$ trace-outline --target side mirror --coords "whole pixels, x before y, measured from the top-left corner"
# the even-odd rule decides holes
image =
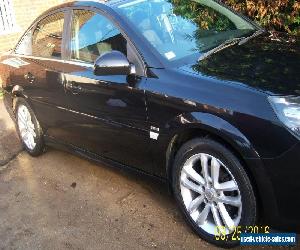
[[[126,75],[126,76],[130,75],[135,74],[135,69],[134,65],[129,62],[126,56],[122,53],[114,50],[109,52],[104,53],[97,58],[94,65],[94,74],[97,75]]]

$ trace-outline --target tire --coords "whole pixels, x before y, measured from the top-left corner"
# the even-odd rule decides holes
[[[16,102],[15,111],[16,120],[17,128],[20,139],[22,142],[23,146],[26,150],[31,156],[37,156],[41,155],[44,151],[45,147],[42,129],[33,111],[30,106],[25,99],[21,98],[17,98]]]
[[[255,195],[250,181],[240,162],[234,154],[221,144],[210,139],[202,138],[196,138],[184,144],[177,153],[174,162],[174,166],[172,174],[172,187],[175,198],[183,214],[186,221],[199,236],[206,241],[220,247],[229,248],[239,245],[239,240],[233,240],[232,236],[236,236],[234,230],[245,230],[247,226],[254,226],[257,220],[257,205]],[[224,201],[224,195],[229,196],[231,201]],[[226,211],[230,217],[229,221]]]

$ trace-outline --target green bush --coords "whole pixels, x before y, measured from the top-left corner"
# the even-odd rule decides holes
[[[281,31],[286,32],[290,34],[300,36],[300,0],[220,0],[234,9],[246,15],[257,22],[264,27],[271,30]]]
[[[219,0],[237,11],[247,16],[251,19],[254,20],[262,26],[270,30],[285,32],[294,35],[300,36],[300,0]],[[188,0],[172,0],[170,1],[176,5],[175,11],[176,13],[186,17],[195,19],[203,29],[208,29],[211,22],[218,22],[222,25],[227,25],[221,20],[217,20],[214,14],[200,7],[200,5],[196,2]]]

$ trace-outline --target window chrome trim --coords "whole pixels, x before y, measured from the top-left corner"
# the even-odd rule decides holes
[[[90,63],[82,61],[66,60],[64,60],[64,62],[69,64],[81,66],[89,68],[94,68],[94,64],[92,63]]]
[[[24,58],[40,60],[44,60],[57,62],[70,64],[80,66],[89,68],[93,68],[95,66],[91,63],[80,61],[67,60],[56,58],[51,58],[35,56],[12,53],[12,57],[13,56]]]
[[[65,39],[66,44],[64,44],[64,48],[61,48],[65,51],[65,55],[62,50],[62,56],[64,56],[64,59],[47,58],[29,55],[24,55],[16,53],[16,49],[19,45],[23,38],[30,30],[35,29],[36,25],[42,20],[49,16],[59,12],[64,12],[65,16],[65,24],[71,26],[73,14],[71,13],[75,10],[89,10],[99,14],[105,17],[113,23],[119,30],[129,44],[129,46],[133,48],[135,54],[142,65],[142,69],[143,73],[142,76],[147,76],[147,64],[142,54],[139,50],[138,47],[127,34],[122,28],[119,22],[109,13],[102,9],[96,7],[88,6],[67,6],[69,7],[58,8],[45,13],[36,18],[32,23],[25,31],[17,42],[12,51],[12,55],[21,57],[26,58],[43,60],[47,60],[66,63],[85,67],[90,68],[94,67],[93,63],[83,62],[78,62],[71,60],[67,54],[69,54],[68,47],[67,43],[69,42],[68,38],[69,34],[63,33],[67,36]],[[69,27],[69,33],[72,29]],[[64,32],[66,32],[65,27],[64,28]],[[69,20],[67,18],[69,14]]]

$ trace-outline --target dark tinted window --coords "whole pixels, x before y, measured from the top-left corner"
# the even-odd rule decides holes
[[[113,50],[117,50],[123,53],[127,56],[127,44],[125,39],[115,25],[105,17],[97,13],[91,11],[81,10],[74,10],[73,13],[72,29],[71,46],[71,55],[72,59],[88,62],[93,62],[103,53]]]

